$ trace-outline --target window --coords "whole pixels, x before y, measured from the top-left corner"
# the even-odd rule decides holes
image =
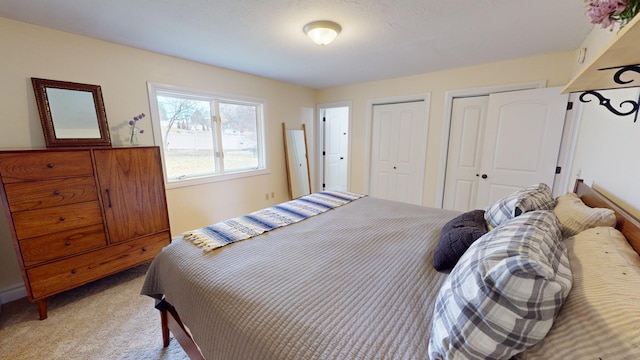
[[[178,88],[154,84],[149,84],[149,89],[154,135],[157,144],[161,146],[163,157],[167,187],[174,187],[266,173],[263,128],[263,102],[253,99],[247,100],[239,97],[221,96],[205,92]]]

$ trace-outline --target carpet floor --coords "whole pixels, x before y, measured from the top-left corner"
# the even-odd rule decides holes
[[[0,359],[161,359],[182,360],[188,358],[176,340],[172,338],[169,347],[163,348],[159,313],[154,307],[153,299],[139,294],[148,265],[145,264],[54,296],[48,300],[48,319],[40,321],[38,315],[37,304],[29,303],[26,298],[4,304],[0,313]]]

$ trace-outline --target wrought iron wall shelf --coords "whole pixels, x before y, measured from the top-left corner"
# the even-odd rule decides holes
[[[562,93],[577,92],[583,92],[580,97],[580,101],[589,102],[596,98],[600,104],[616,115],[625,116],[635,114],[634,122],[637,121],[640,105],[640,98],[632,100],[623,101],[622,103],[613,105],[610,100],[602,95],[598,90],[615,89],[633,87],[640,87],[640,16],[636,16],[632,21],[628,23],[606,47],[586,65],[578,75],[572,79],[562,91]]]

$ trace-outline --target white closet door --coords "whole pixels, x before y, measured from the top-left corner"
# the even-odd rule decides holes
[[[458,98],[454,99],[453,103],[450,127],[449,149],[447,159],[443,208],[461,211],[467,211],[475,208],[479,179],[477,175],[480,170],[481,153],[483,145],[484,132],[489,101],[489,96],[477,96],[479,97]]]
[[[371,196],[414,204],[422,204],[422,198],[426,149],[426,131],[427,127],[426,118],[426,106],[424,101],[378,105],[373,105],[373,112],[370,187]]]
[[[559,93],[561,88],[557,87],[495,94],[490,94],[479,178],[476,208],[482,208],[522,187],[541,182],[553,187],[554,178],[565,117],[568,95]]]

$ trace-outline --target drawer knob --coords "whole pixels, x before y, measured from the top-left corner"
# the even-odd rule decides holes
[[[147,251],[146,247],[143,247],[142,250],[142,252],[146,252]]]
[[[76,268],[75,270],[74,268],[72,271],[71,269],[71,274],[76,274],[77,272]]]
[[[48,165],[47,163],[47,167],[51,169],[52,168],[54,168],[54,164],[53,163],[49,163]]]
[[[65,219],[64,215],[63,217],[62,215],[59,219],[60,221],[64,221]]]
[[[56,190],[53,192],[53,195],[58,196],[56,195],[60,195],[60,191]]]
[[[70,246],[71,244],[71,242],[70,241],[66,241],[65,244],[65,246]]]

